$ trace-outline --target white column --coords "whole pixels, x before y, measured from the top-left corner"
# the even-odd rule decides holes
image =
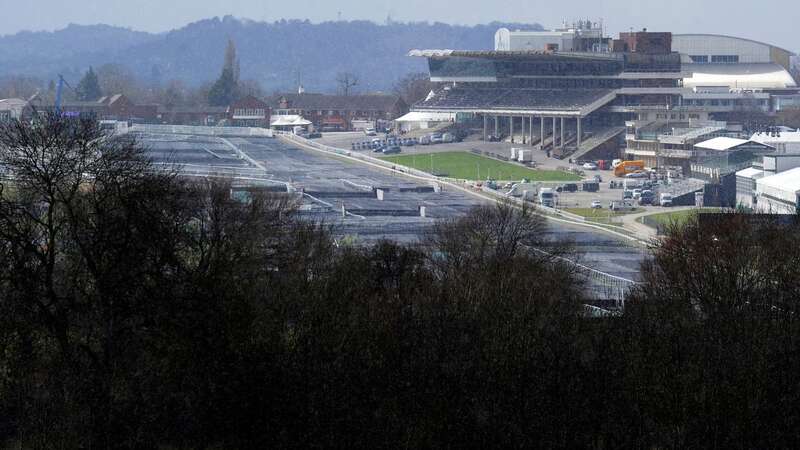
[[[497,136],[499,135],[499,120],[498,116],[495,115],[494,118],[494,135]]]
[[[580,148],[582,137],[582,125],[581,118],[580,115],[577,119],[577,147]]]
[[[510,135],[510,139],[513,144],[514,141],[514,131],[513,116],[509,116],[509,125]]]
[[[525,117],[523,117],[525,116],[521,117],[521,128],[522,140],[522,144],[525,144],[526,142],[526,138]]]
[[[563,148],[565,144],[565,118],[561,116],[560,133],[560,146]]]
[[[557,118],[553,116],[552,120],[553,124],[552,126],[553,130],[553,138],[552,145],[553,143],[553,148],[554,150],[557,146]]]
[[[544,150],[544,145],[545,131],[544,120],[545,120],[544,116],[540,116],[540,150]]]
[[[485,113],[483,116],[483,140],[486,141],[487,139],[488,118],[488,117]]]
[[[530,120],[529,135],[530,133],[529,141],[532,147],[534,139],[533,128],[533,116],[531,116],[529,120]]]

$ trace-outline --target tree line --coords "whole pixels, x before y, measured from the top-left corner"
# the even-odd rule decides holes
[[[343,245],[329,226],[299,219],[297,198],[254,191],[246,200],[234,200],[229,182],[186,182],[173,171],[155,171],[135,138],[105,136],[96,122],[44,115],[36,125],[15,121],[0,125],[0,166],[5,168],[0,197],[0,441],[10,448],[629,448],[793,448],[800,439],[798,288],[800,237],[796,225],[755,224],[744,215],[721,216],[712,227],[696,221],[669,229],[643,267],[643,282],[630,294],[624,315],[598,320],[582,316],[583,286],[573,267],[556,256],[571,255],[569,242],[552,242],[545,236],[546,223],[531,210],[499,206],[480,206],[464,217],[440,223],[433,234],[412,247],[385,241],[371,246]],[[530,251],[533,247],[550,249],[550,256]]]

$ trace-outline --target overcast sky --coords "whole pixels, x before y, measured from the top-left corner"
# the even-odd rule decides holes
[[[603,19],[612,33],[645,27],[653,31],[698,32],[728,34],[765,41],[796,51],[800,50],[800,14],[797,0],[767,0],[743,2],[736,0],[675,0],[656,2],[645,0],[628,1],[618,0],[562,0],[558,1],[516,0],[223,0],[0,0],[0,35],[15,33],[21,30],[51,30],[63,28],[69,23],[86,24],[103,23],[154,32],[166,31],[203,18],[227,15],[257,20],[272,21],[284,18],[310,19],[315,22],[337,19],[339,12],[343,20],[366,19],[381,22],[389,16],[398,21],[414,21],[423,20],[462,24],[486,23],[493,21],[538,22],[547,27],[559,26],[564,20],[574,21],[580,18]]]

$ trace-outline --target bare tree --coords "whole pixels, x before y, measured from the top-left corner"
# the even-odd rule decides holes
[[[393,88],[393,92],[404,100],[408,105],[412,105],[426,98],[433,86],[428,75],[424,73],[410,73],[396,82]]]
[[[358,76],[350,72],[342,72],[336,75],[336,79],[337,85],[338,83],[340,93],[346,96],[350,95],[352,89],[359,84],[359,80]]]

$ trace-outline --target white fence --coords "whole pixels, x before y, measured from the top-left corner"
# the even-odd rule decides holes
[[[147,125],[135,124],[128,129],[132,132],[139,132],[155,134],[176,134],[225,137],[273,137],[273,130],[262,128],[236,127],[220,127],[198,126],[168,125]]]

